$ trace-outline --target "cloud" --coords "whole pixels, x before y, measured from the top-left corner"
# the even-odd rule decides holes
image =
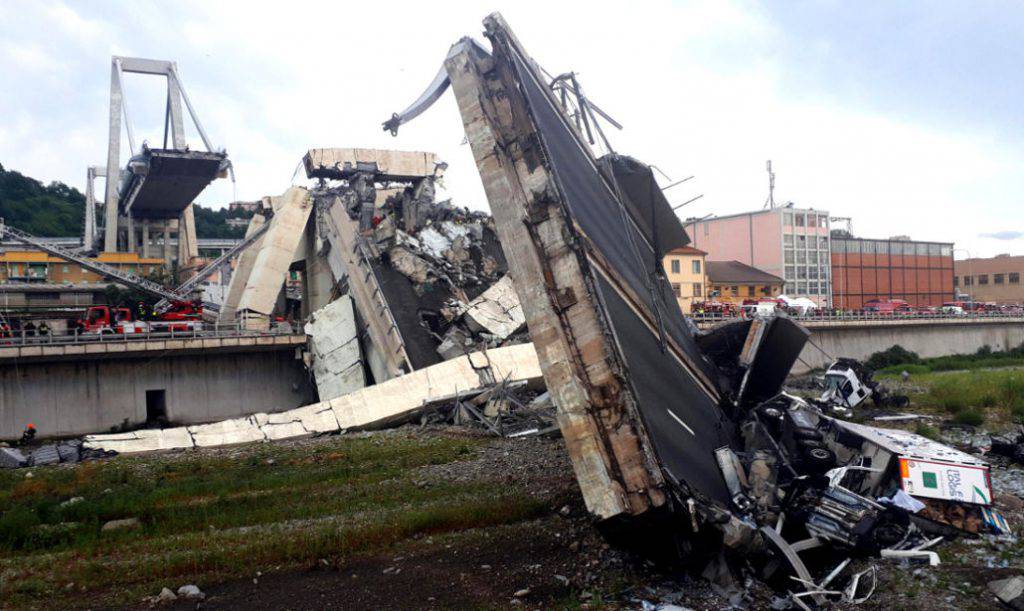
[[[855,232],[868,237],[908,234],[919,240],[952,241],[982,256],[999,253],[991,227],[1024,227],[1024,210],[1017,202],[1024,189],[1024,144],[1000,131],[978,128],[982,110],[955,122],[927,119],[934,96],[905,73],[900,106],[877,101],[887,90],[870,79],[855,78],[854,88],[871,95],[852,95],[843,62],[860,62],[855,34],[834,26],[811,38],[799,35],[821,24],[794,9],[789,20],[769,3],[657,0],[627,13],[580,12],[577,6],[533,0],[495,1],[530,53],[553,74],[575,70],[589,97],[626,127],[623,131],[605,128],[616,150],[656,165],[676,179],[693,174],[697,178],[669,192],[673,204],[704,194],[685,214],[727,214],[760,208],[768,192],[764,161],[771,158],[777,175],[776,199],[852,217]],[[252,8],[243,3],[182,0],[173,4],[107,0],[104,11],[69,9],[70,4],[31,6],[0,20],[0,79],[9,95],[0,96],[0,163],[46,181],[59,180],[83,188],[86,166],[105,160],[110,53],[176,60],[191,99],[215,147],[227,147],[238,176],[237,193],[229,181],[217,181],[198,198],[202,204],[216,206],[284,191],[303,153],[311,147],[340,146],[434,151],[450,164],[445,182],[456,203],[478,209],[488,206],[456,105],[450,93],[393,138],[381,131],[380,122],[415,98],[435,73],[450,45],[464,35],[480,36],[485,9],[470,1],[448,3],[442,11],[428,3],[399,3],[385,28],[343,28],[352,15],[341,2]],[[159,79],[132,75],[125,87],[138,139],[161,139],[164,93]],[[934,11],[908,8],[942,39],[970,40],[968,23],[959,33],[942,29],[942,23],[959,23],[952,8],[935,24],[925,18]],[[981,78],[942,71],[942,88],[984,90]],[[900,31],[890,16],[871,14],[862,18],[876,26],[868,31]],[[1016,90],[992,81],[991,88],[1013,98]],[[201,146],[190,123],[186,133],[193,147]],[[60,68],[43,76],[44,66]]]
[[[983,233],[979,234],[979,237],[1000,240],[1015,240],[1024,237],[1024,232],[1020,231],[1015,231],[1006,230],[1002,231]]]

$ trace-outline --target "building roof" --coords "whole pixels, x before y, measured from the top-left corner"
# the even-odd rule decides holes
[[[784,279],[735,260],[729,261],[706,261],[706,273],[710,282],[728,284],[782,284]]]
[[[708,253],[704,251],[691,246],[686,246],[670,250],[667,254],[684,255],[693,255],[704,256]]]

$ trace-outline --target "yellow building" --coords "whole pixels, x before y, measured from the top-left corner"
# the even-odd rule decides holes
[[[704,288],[706,284],[705,258],[707,253],[698,249],[688,246],[672,250],[667,253],[663,261],[664,268],[682,312],[686,314],[691,313],[693,301],[700,301],[704,299]]]
[[[100,275],[84,269],[80,265],[40,251],[30,251],[10,250],[0,254],[0,282],[32,282],[62,284],[108,284]],[[100,254],[94,260],[140,276],[145,276],[160,268],[164,262],[162,258],[142,258],[136,253],[105,253]]]
[[[728,303],[742,304],[744,300],[757,300],[763,297],[775,297],[781,294],[784,282],[781,278],[737,261],[707,261],[706,266],[708,292],[712,300]]]

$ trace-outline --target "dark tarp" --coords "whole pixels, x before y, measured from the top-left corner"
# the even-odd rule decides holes
[[[653,247],[659,262],[668,251],[688,245],[690,240],[657,183],[649,166],[629,156],[614,154],[610,154],[599,158],[599,164],[607,179],[617,185],[630,216]]]

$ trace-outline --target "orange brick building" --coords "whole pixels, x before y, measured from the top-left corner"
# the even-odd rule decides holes
[[[904,299],[913,306],[938,306],[954,298],[953,271],[953,243],[918,242],[902,239],[866,239],[831,235],[831,261],[833,285],[833,306],[840,309],[861,309],[866,301],[874,299]]]

